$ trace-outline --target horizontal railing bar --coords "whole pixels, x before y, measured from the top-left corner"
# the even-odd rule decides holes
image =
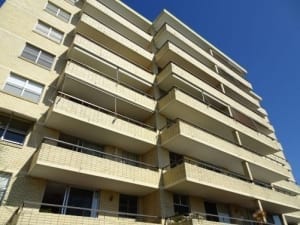
[[[283,163],[279,162],[274,159],[268,157],[268,156],[260,154],[245,146],[241,146],[236,143],[233,141],[229,140],[206,129],[198,126],[180,118],[176,118],[173,120],[168,120],[172,122],[172,124],[176,124],[179,121],[183,122],[195,128],[203,131],[228,142],[233,144],[239,147],[246,149],[246,150],[259,156],[267,158],[276,163],[281,165],[285,165]],[[166,126],[162,128],[160,129],[162,130],[166,128]],[[172,126],[173,125],[169,125],[168,127]]]
[[[91,84],[85,83],[86,82],[82,80],[67,73],[65,73],[65,77],[67,77],[67,78],[77,82],[86,86],[89,88],[91,88],[107,95],[111,97],[115,100],[117,100],[125,102],[133,106],[151,113],[153,113],[153,110],[150,110],[143,106],[140,105],[142,104],[138,104],[135,102],[133,102],[123,97],[121,97],[115,94],[105,90],[100,87],[95,86]]]
[[[94,104],[81,99],[65,93],[60,91],[58,91],[58,95],[63,98],[68,99],[72,99],[85,104],[85,106],[99,110],[105,112],[109,114],[117,117],[131,122],[135,124],[151,130],[155,130],[156,129],[152,126],[141,122],[136,120],[112,111]]]
[[[186,217],[194,217],[201,216],[205,217],[209,216],[217,218],[222,218],[232,220],[237,220],[237,221],[253,223],[258,224],[271,225],[275,225],[271,223],[260,223],[259,221],[246,219],[234,217],[227,216],[223,216],[216,214],[205,213],[199,212],[193,212],[191,213]],[[171,219],[175,217],[175,218],[179,216],[174,215],[176,216],[167,217],[169,218],[167,219]]]
[[[37,206],[47,206],[60,208],[69,209],[74,209],[86,211],[102,213],[106,214],[117,215],[132,216],[146,218],[153,218],[158,219],[161,217],[148,215],[140,214],[129,213],[123,212],[119,212],[107,210],[103,210],[87,208],[82,207],[68,206],[53,204],[45,203],[41,203],[29,201],[24,201],[24,202],[23,206],[26,207],[26,205]]]
[[[93,152],[108,156],[129,162],[137,163],[138,164],[148,168],[155,169],[159,169],[156,166],[139,161],[134,160],[126,158],[116,155],[115,155],[101,151],[96,150],[91,148],[78,145],[71,143],[56,139],[48,137],[43,137],[44,141],[43,142],[45,143],[45,140],[52,141],[58,143],[64,144],[67,145],[81,149],[82,149]],[[51,143],[47,143],[45,144],[50,144]]]
[[[95,40],[94,40],[82,33],[77,33],[77,35],[100,47],[105,49],[111,52],[119,57],[128,61],[129,60],[125,58],[117,52],[113,51],[105,46],[99,42]],[[132,75],[142,81],[151,85],[152,85],[152,83],[138,76],[123,68],[122,69],[123,71],[128,73]],[[72,44],[81,49],[98,58],[99,60],[99,56],[92,52],[87,50],[87,49],[80,46],[74,42]],[[142,70],[148,73],[152,73],[146,68],[144,67],[140,67],[142,66],[135,63],[136,62],[129,61],[132,64],[138,67]],[[110,61],[109,61],[102,58],[101,59],[109,64],[118,68],[120,67]]]
[[[78,60],[73,59],[69,59],[69,62],[73,62],[73,63],[85,68],[86,69],[101,75],[105,76],[106,78],[119,83],[128,88],[139,93],[140,94],[148,97],[152,99],[155,99],[154,96],[151,95],[141,90],[136,88],[129,84],[114,78],[113,77],[106,74],[100,71],[89,66],[88,65],[78,61]],[[117,66],[116,70],[123,70],[122,68],[118,67]],[[129,72],[125,71],[123,72],[127,73]],[[107,63],[106,60],[105,63]],[[138,80],[138,77],[137,78]]]
[[[243,175],[227,170],[224,169],[199,160],[196,160],[185,157],[185,158],[178,161],[171,165],[171,164],[168,165],[163,168],[164,169],[168,170],[177,165],[179,165],[185,162],[198,166],[202,168],[210,170],[224,175],[239,179],[249,183],[252,183],[259,186],[287,195],[291,196],[295,196],[289,193],[284,193],[281,191],[276,190],[276,188],[272,188],[271,184],[266,183],[262,181],[256,180],[257,179],[252,180]]]
[[[250,179],[240,174],[227,170],[224,169],[210,164],[206,163],[202,161],[197,161],[193,159],[187,158],[186,158],[182,161],[186,162],[191,163],[195,165],[199,166],[203,168],[212,170],[216,172],[221,173],[228,176],[234,177],[240,179],[241,179],[250,183],[253,182]]]

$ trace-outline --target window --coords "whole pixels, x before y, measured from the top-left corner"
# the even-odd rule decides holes
[[[27,133],[31,125],[31,124],[20,119],[18,119],[10,117],[3,115],[0,114],[0,140],[10,141],[11,142],[19,144],[23,144]]]
[[[175,214],[188,214],[190,212],[189,201],[188,196],[175,194],[174,193],[173,198],[174,210]]]
[[[55,213],[62,214],[82,216],[91,217],[96,217],[98,212],[99,206],[99,192],[72,187],[62,184],[52,183],[48,183],[45,192],[42,203],[50,204],[52,205],[42,205],[40,209],[41,212]]]
[[[275,214],[267,213],[267,222],[271,224],[278,225],[282,225],[283,223],[280,216]]]
[[[54,4],[50,2],[48,2],[46,6],[45,10],[51,14],[66,22],[69,22],[71,15],[70,13],[60,8]]]
[[[34,63],[42,66],[50,70],[54,61],[55,56],[30,44],[26,43],[26,45],[21,55],[24,58]]]
[[[182,164],[184,160],[183,156],[172,152],[169,152],[170,163],[170,167],[173,168],[177,166],[178,165]]]
[[[132,196],[128,195],[120,194],[119,201],[119,211],[123,213],[133,214],[137,214],[137,210],[138,206],[137,207],[138,198],[136,196]],[[121,215],[119,216],[128,217],[136,217],[133,215]]]
[[[50,39],[54,40],[56,42],[60,43],[62,41],[63,37],[63,32],[60,31],[41,21],[38,21],[38,22],[35,28],[36,31],[44,36],[48,37]]]
[[[58,143],[58,146],[75,151],[85,153],[83,154],[87,154],[99,157],[103,157],[103,148],[101,145],[80,139],[76,137],[69,135],[61,133],[58,140],[63,141]]]
[[[9,182],[11,175],[11,174],[0,171],[0,204],[1,204],[4,198],[4,196],[6,192]]]
[[[205,211],[207,215],[206,214],[206,219],[209,221],[214,221],[218,222],[219,220],[217,207],[216,203],[206,202],[204,202],[205,210]]]
[[[4,86],[3,90],[13,95],[22,97],[23,98],[32,101],[36,103],[39,101],[43,91],[43,87],[42,85],[27,79],[21,77],[15,74],[10,74]]]

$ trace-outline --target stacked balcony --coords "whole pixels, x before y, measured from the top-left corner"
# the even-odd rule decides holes
[[[185,155],[212,163],[228,169],[240,174],[244,173],[242,164],[243,160],[249,162],[252,171],[253,177],[266,182],[275,182],[288,177],[288,172],[285,168],[274,162],[248,151],[237,145],[223,138],[194,125],[192,125],[179,119],[169,127],[163,130],[161,136],[161,142],[162,146],[178,154]],[[214,128],[218,130],[218,127]]]
[[[278,192],[274,190],[269,186],[263,183],[249,180],[245,177],[233,172],[198,161],[186,159],[180,164],[165,171],[164,176],[165,189],[177,193],[188,193],[193,196],[199,196],[212,201],[220,201],[226,203],[238,204],[238,205],[246,207],[255,207],[254,202],[255,199],[260,199],[265,210],[278,213],[292,212],[300,209],[300,205],[299,202],[295,201],[295,197]]]

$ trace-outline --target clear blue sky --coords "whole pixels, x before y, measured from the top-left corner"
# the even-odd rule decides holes
[[[156,18],[162,9],[166,9],[234,60],[244,67],[248,71],[247,78],[252,84],[256,93],[263,97],[262,105],[266,108],[271,122],[275,128],[277,137],[283,146],[285,154],[292,167],[297,182],[300,183],[300,150],[298,140],[300,143],[300,86],[300,0],[253,0],[249,1],[237,0],[187,0],[183,1],[175,0],[123,0],[123,2],[131,7],[147,18],[152,21]]]

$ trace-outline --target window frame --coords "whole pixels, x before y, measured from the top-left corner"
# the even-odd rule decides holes
[[[11,173],[3,172],[5,171],[0,171],[0,179],[8,177],[6,178],[8,178],[6,183],[5,187],[1,187],[0,185],[0,205],[4,204],[3,203],[3,201],[5,197],[7,190],[9,186],[12,175]],[[2,175],[6,175],[7,176],[2,176]]]
[[[118,211],[120,212],[119,216],[122,217],[135,218],[136,216],[134,215],[138,214],[139,206],[139,199],[137,196],[124,194],[120,194],[119,197],[119,209]]]
[[[10,72],[10,73],[6,80],[2,89],[5,93],[18,97],[37,104],[39,103],[43,95],[45,87],[45,85],[39,83],[32,80],[19,75],[13,72]],[[9,81],[10,80],[8,79],[12,77],[16,78],[20,78],[25,81],[23,86],[19,86],[19,85]],[[5,89],[7,85],[20,89],[21,91],[20,95],[18,94],[13,93]],[[36,101],[32,99],[25,97],[24,98],[24,93],[25,93],[28,92],[37,96],[38,96],[38,100]],[[39,93],[32,90],[28,88],[29,85],[33,85],[36,87],[41,88],[41,92]]]
[[[59,44],[64,40],[65,33],[58,29],[45,22],[39,19],[34,27],[34,31],[42,36]],[[45,33],[41,30],[37,29],[39,25],[46,26],[47,28],[47,33]],[[52,38],[54,37],[51,34],[54,32],[59,33],[61,35],[61,39]]]
[[[45,4],[44,10],[48,13],[65,22],[68,23],[70,22],[72,15],[71,13],[64,9],[63,9],[57,5],[50,1],[47,1],[46,6]],[[47,8],[47,7],[49,4],[57,8],[56,14],[52,11],[48,9]],[[62,12],[69,15],[68,19],[64,18],[66,17],[59,16],[60,14],[60,12]]]
[[[27,42],[26,42],[24,47],[21,53],[20,58],[24,59],[26,61],[30,62],[43,68],[48,70],[52,70],[53,66],[55,63],[56,56],[53,54]],[[34,60],[31,59],[24,56],[24,50],[25,52],[26,47],[28,47],[37,51],[38,51],[37,55],[36,55]],[[42,59],[41,58],[42,54],[50,56],[54,57],[53,58],[52,63],[51,61],[51,66],[49,67],[38,62]],[[30,53],[26,52],[25,53],[29,54]]]
[[[174,212],[179,214],[182,215],[182,214],[184,215],[190,213],[191,208],[190,205],[189,196],[187,195],[173,194],[173,202]],[[177,207],[181,209],[188,209],[186,210],[179,210],[181,211],[185,211],[183,212],[176,212],[176,210],[175,210]],[[186,198],[187,205],[182,202],[186,202],[181,199]],[[179,202],[176,202],[175,200],[176,196],[178,198]]]
[[[25,145],[26,137],[30,129],[30,126],[28,121],[24,122],[24,120],[17,118],[13,118],[13,116],[12,115],[8,116],[4,114],[0,114],[0,116],[4,117],[8,119],[6,123],[3,127],[3,132],[0,137],[0,141],[3,141],[14,144],[21,146]],[[6,132],[10,132],[18,134],[23,135],[23,142],[19,142],[4,138],[6,137],[4,136],[8,133]],[[24,123],[28,123],[28,127],[26,131],[19,130],[14,128],[11,128],[11,123],[16,121],[22,122]]]

